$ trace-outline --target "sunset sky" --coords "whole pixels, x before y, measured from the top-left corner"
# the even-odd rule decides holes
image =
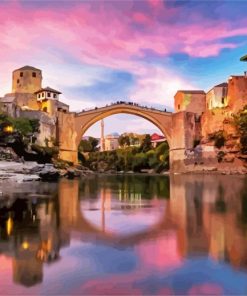
[[[25,65],[31,65],[43,70],[43,86],[49,86],[62,91],[62,100],[70,105],[72,110],[79,110],[91,107],[100,106],[119,100],[128,100],[155,107],[172,109],[174,95],[178,89],[203,89],[207,91],[214,85],[226,81],[231,74],[242,74],[247,68],[247,63],[240,63],[238,58],[247,53],[247,1],[164,1],[158,0],[112,1],[0,1],[0,97],[11,90],[11,71]],[[105,120],[106,132],[123,131],[147,132],[155,130],[153,126],[141,118],[125,115],[117,115]],[[95,135],[99,134],[97,124],[88,131]]]

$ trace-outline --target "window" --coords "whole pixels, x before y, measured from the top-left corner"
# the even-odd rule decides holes
[[[42,95],[38,94],[38,98],[42,97],[40,96]]]
[[[23,77],[23,72],[20,72],[20,77]]]
[[[57,97],[55,93],[53,94],[53,98],[56,98]]]
[[[32,72],[32,77],[36,77],[36,73],[34,72]]]
[[[178,110],[180,110],[180,104],[178,104]]]
[[[45,95],[44,91],[42,94],[42,97],[46,96]]]
[[[47,94],[48,97],[51,97],[51,93],[49,91]]]
[[[223,96],[221,102],[223,105],[225,102],[225,98]]]
[[[19,80],[18,78],[17,81],[18,85],[20,81]]]

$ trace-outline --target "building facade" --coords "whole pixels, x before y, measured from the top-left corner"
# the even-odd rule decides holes
[[[49,87],[42,87],[42,70],[30,66],[25,66],[13,71],[12,76],[12,92],[4,95],[4,97],[0,99],[0,106],[2,111],[15,118],[18,117],[24,117],[32,119],[38,119],[40,123],[40,132],[37,139],[37,144],[43,146],[49,141],[50,145],[57,136],[56,125],[58,112],[69,112],[69,106],[59,100],[60,91],[54,89]]]

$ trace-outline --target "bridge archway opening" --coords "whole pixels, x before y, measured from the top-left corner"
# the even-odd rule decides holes
[[[152,129],[154,130],[165,137],[170,148],[171,135],[170,130],[171,127],[165,124],[158,119],[156,118],[156,114],[154,114],[150,115],[149,112],[144,112],[127,107],[120,109],[116,108],[102,112],[100,112],[94,116],[92,116],[86,122],[80,123],[80,115],[77,115],[76,119],[78,123],[77,125],[79,125],[78,129],[78,133],[79,137],[77,143],[78,146],[80,142],[80,141],[92,127],[103,119],[107,119],[112,116],[121,115],[127,115],[137,119],[141,118],[146,121],[148,126],[152,125]],[[134,132],[135,131],[130,129],[129,131],[126,130],[126,132]],[[126,121],[122,123],[126,125]],[[81,115],[83,116],[83,112]],[[145,133],[144,131],[143,134]]]
[[[107,136],[108,134],[117,133],[120,135],[124,133],[145,134],[151,134],[156,133],[160,135],[165,136],[161,129],[154,124],[150,121],[145,118],[136,115],[130,114],[122,113],[120,114],[116,114],[107,116],[92,124],[85,132],[83,136],[87,136],[96,135],[99,139],[101,135],[101,120],[104,119],[104,135]]]

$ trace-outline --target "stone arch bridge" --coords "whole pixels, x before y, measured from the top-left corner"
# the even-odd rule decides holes
[[[66,113],[58,112],[58,120],[57,133],[59,144],[59,155],[61,159],[77,163],[78,147],[82,137],[87,130],[89,128],[98,121],[109,116],[122,113],[139,116],[149,121],[159,128],[162,133],[166,136],[170,149],[170,161],[171,169],[178,170],[184,162],[186,155],[185,150],[192,148],[196,130],[196,125],[195,114],[187,112],[172,113],[159,110],[152,108],[143,107],[130,103],[116,103],[111,105],[86,111],[76,113],[74,112]]]

